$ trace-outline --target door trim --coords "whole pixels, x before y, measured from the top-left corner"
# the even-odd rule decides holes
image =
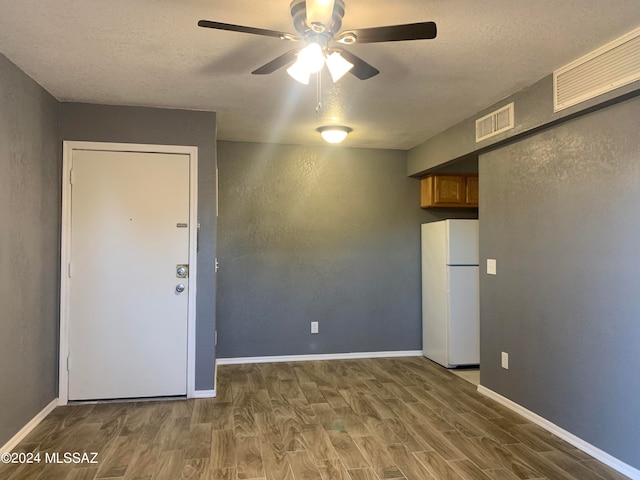
[[[68,141],[63,141],[62,198],[60,258],[60,320],[59,343],[58,391],[59,405],[68,404],[68,373],[67,366],[69,351],[69,300],[70,286],[68,273],[69,269],[71,246],[71,168],[73,151],[78,150],[180,154],[189,155],[189,259],[189,280],[187,330],[187,398],[195,397],[195,342],[197,275],[197,249],[198,221],[197,212],[198,148],[193,146],[148,145],[140,144]]]

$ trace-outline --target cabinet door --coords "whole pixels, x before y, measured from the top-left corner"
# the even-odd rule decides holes
[[[476,176],[468,176],[466,179],[466,204],[469,206],[478,206],[479,178]]]
[[[421,180],[421,208],[439,207],[460,208],[473,208],[478,206],[478,175],[474,174],[433,174],[425,176]]]
[[[439,175],[434,177],[434,205],[463,205],[466,199],[465,184],[465,177],[461,175]]]

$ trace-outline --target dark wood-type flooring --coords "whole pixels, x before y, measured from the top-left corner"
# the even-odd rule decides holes
[[[477,479],[621,480],[625,477],[509,410],[476,392],[475,386],[421,357],[261,364],[219,366],[216,399],[91,404],[57,407],[14,451],[31,452],[98,452],[98,465],[62,464],[0,465],[1,480],[71,480],[116,479],[176,480],[180,479],[348,480],[414,479],[420,480]]]

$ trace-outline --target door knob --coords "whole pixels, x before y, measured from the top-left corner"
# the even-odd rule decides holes
[[[183,284],[177,284],[175,290],[177,294],[182,293],[185,289],[185,285]]]

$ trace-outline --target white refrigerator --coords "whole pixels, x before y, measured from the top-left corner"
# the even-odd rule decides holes
[[[448,368],[459,366],[479,364],[479,269],[478,220],[446,220],[421,225],[423,348],[424,356]]]

